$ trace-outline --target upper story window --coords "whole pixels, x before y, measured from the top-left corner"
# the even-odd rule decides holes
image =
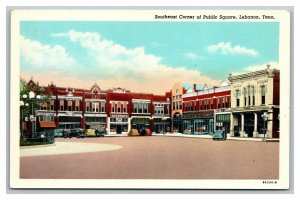
[[[243,89],[244,99],[244,106],[248,105],[247,104],[247,93],[246,88]]]
[[[149,103],[147,102],[134,102],[133,105],[134,113],[148,113],[149,111]]]
[[[47,110],[47,103],[41,103],[40,106],[41,108],[39,109],[43,110]]]
[[[76,100],[75,103],[75,111],[79,111],[79,107],[80,105],[79,100]]]
[[[123,112],[126,113],[127,113],[127,104],[125,102],[123,105]]]
[[[235,93],[236,99],[236,107],[240,107],[240,90],[237,90],[235,91],[236,95]]]
[[[247,89],[248,97],[248,104],[250,107],[251,103],[251,92],[250,87],[249,85]]]
[[[143,111],[144,113],[148,113],[148,105],[149,104],[145,103],[143,105]]]
[[[266,86],[261,86],[261,104],[264,105],[265,105],[266,101],[265,103],[266,97],[265,98],[266,93]]]
[[[117,112],[120,113],[121,111],[121,103],[119,101],[117,104]]]
[[[111,112],[115,112],[115,103],[112,103],[111,106]]]
[[[134,107],[133,105],[134,109],[134,113],[138,113],[138,103],[134,103]]]
[[[68,101],[67,106],[68,104],[68,111],[72,111],[72,101]]]
[[[54,108],[54,100],[50,100],[50,110],[52,110],[53,112]]]
[[[101,112],[105,112],[106,108],[105,110],[106,103],[104,102],[100,102],[101,108]]]
[[[252,105],[255,105],[255,90],[254,86],[251,87],[252,93]]]
[[[92,112],[99,112],[99,102],[93,102],[92,105]]]
[[[64,111],[64,100],[60,100],[60,110],[63,111]]]
[[[160,115],[164,114],[164,108],[163,104],[155,104],[154,107],[155,105],[154,112],[155,114],[159,114]]]
[[[86,102],[86,110],[87,112],[91,111],[90,108],[90,102]]]

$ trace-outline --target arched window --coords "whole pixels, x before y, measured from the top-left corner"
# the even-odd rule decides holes
[[[264,85],[262,86],[261,87],[261,104],[264,105],[265,105],[266,101],[265,103],[266,98],[265,100],[266,90],[266,86]]]

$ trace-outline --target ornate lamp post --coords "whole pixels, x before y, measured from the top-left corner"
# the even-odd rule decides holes
[[[24,102],[22,99],[20,102],[20,130],[21,138],[25,137],[24,136],[23,133],[23,109],[28,106],[28,103],[24,103]],[[27,98],[27,95],[23,95],[23,98]]]
[[[32,118],[34,115],[34,104],[33,106],[34,101],[38,100],[42,97],[40,95],[36,95],[33,91],[30,91],[28,95],[25,94],[21,97],[23,97],[23,101],[28,101],[30,103],[31,109],[30,107],[29,117],[31,129],[31,133],[33,133],[34,132],[33,127],[33,122]],[[28,106],[28,103],[25,103],[25,105],[27,104]]]
[[[264,122],[264,136],[263,141],[266,141],[265,134],[266,136],[266,123],[268,120],[268,113],[267,112],[263,112],[265,113],[260,116],[263,118]]]

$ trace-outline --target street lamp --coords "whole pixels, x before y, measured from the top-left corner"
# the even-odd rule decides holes
[[[31,117],[32,116],[34,115],[33,106],[34,108],[33,103],[35,101],[41,99],[41,96],[40,95],[36,95],[33,91],[31,91],[27,94],[29,95],[25,94],[22,96],[23,100],[23,101],[22,101],[24,105],[24,100],[25,101],[29,101],[31,107],[30,109],[29,118],[31,122],[31,133],[33,133],[34,129],[33,131],[33,126],[32,122],[33,124]],[[28,105],[28,103],[25,103],[25,105],[29,106]]]
[[[260,116],[263,118],[264,122],[264,137],[263,141],[267,140],[266,139],[265,137],[266,133],[266,123],[268,119],[268,114],[269,113],[265,112]]]
[[[23,138],[23,109],[28,106],[28,103],[24,103],[24,102],[22,99],[20,102],[20,128],[21,138]],[[24,96],[28,97],[25,95],[24,95],[23,96],[24,99]]]

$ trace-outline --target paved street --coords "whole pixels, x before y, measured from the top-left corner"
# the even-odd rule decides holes
[[[20,162],[20,178],[61,179],[173,179],[276,179],[279,175],[279,142],[271,142],[239,141],[230,140],[224,141],[214,141],[210,139],[196,138],[153,136],[151,137],[117,137],[89,138],[79,139],[75,138],[69,139],[60,138],[56,139],[56,145],[45,147],[22,148]],[[73,153],[68,149],[74,149]]]

